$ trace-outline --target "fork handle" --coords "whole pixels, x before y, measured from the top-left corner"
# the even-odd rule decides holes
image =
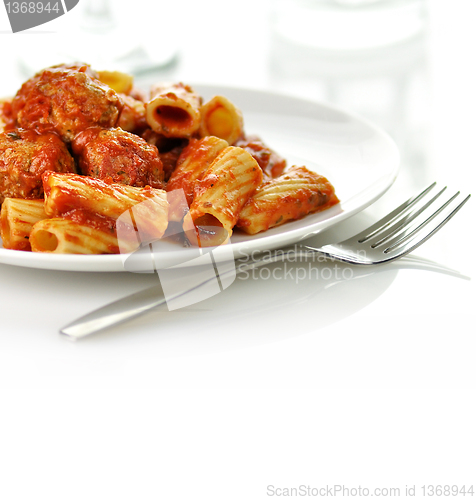
[[[201,280],[193,286],[173,294],[167,294],[167,298],[165,298],[161,285],[156,285],[117,300],[106,305],[81,317],[59,330],[71,339],[78,339],[107,328],[134,318],[152,309],[166,304],[173,309],[173,302],[190,294],[195,293],[216,282],[216,276]],[[220,274],[220,278],[226,278],[235,273],[242,273],[264,265],[280,261],[295,250],[291,248],[284,250],[276,251],[272,254],[250,262],[236,265],[231,269]],[[301,253],[309,256],[313,252],[307,250]],[[210,296],[206,295],[201,300]]]
[[[114,325],[119,324],[142,314],[152,309],[165,303],[166,301],[160,284],[148,288],[127,296],[108,304],[81,317],[62,328],[59,332],[74,340],[81,338]]]

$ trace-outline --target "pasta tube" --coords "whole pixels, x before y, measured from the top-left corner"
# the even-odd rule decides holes
[[[168,84],[158,85],[152,88],[150,101],[146,103],[146,118],[149,125],[153,130],[167,137],[189,137],[195,133],[200,127],[200,115],[201,99],[199,95],[190,87],[181,83],[176,84]]]
[[[45,212],[50,217],[58,217],[76,209],[82,209],[103,216],[117,219],[126,211],[134,207],[135,223],[142,228],[143,232],[153,239],[161,238],[168,225],[168,204],[165,191],[146,187],[142,188],[113,183],[109,184],[99,179],[73,174],[66,174],[46,173],[43,178],[45,193]]]
[[[3,243],[3,247],[7,249],[29,251],[31,248],[29,239],[32,228],[35,223],[46,218],[47,216],[44,210],[44,200],[33,200],[10,198],[6,198],[2,204],[0,220],[0,232]]]
[[[210,166],[196,187],[194,199],[187,214],[184,218],[183,227],[185,233],[190,242],[202,247],[219,245],[227,242],[237,221],[242,208],[262,181],[263,176],[262,171],[254,158],[247,152],[241,148],[229,146],[220,153]]]
[[[338,203],[339,201],[330,182],[324,177],[303,167],[293,166],[283,175],[262,184],[248,201],[240,213],[236,226],[249,234],[254,234],[282,224],[290,220],[298,219],[312,212],[324,210]]]
[[[168,193],[179,190],[183,190],[187,203],[185,206],[178,207],[171,203],[169,219],[172,221],[182,221],[184,214],[184,210],[187,211],[193,200],[194,187],[221,151],[228,147],[228,143],[224,140],[213,136],[209,136],[199,140],[193,138],[181,154],[176,166],[167,184],[166,189]],[[169,195],[169,203],[171,197]]]
[[[91,225],[82,223],[66,218],[52,218],[42,220],[34,225],[30,235],[31,248],[33,252],[57,253],[66,254],[104,254],[119,253],[118,241],[114,230],[108,230]]]
[[[237,140],[243,136],[243,117],[241,111],[235,107],[233,103],[223,96],[214,96],[211,100],[204,104],[201,109],[201,122],[199,132],[201,137],[212,135],[226,140],[230,145],[234,144]]]
[[[122,72],[116,71],[98,71],[99,80],[103,83],[107,85],[120,94],[129,94],[133,87],[133,76]]]

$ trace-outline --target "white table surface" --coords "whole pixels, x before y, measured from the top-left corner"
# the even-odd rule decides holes
[[[407,487],[416,486],[416,498],[422,498],[422,485],[473,485],[476,496],[475,312],[474,275],[474,198],[448,226],[414,253],[416,261],[407,260],[374,269],[353,269],[353,279],[327,281],[272,279],[239,279],[224,292],[201,303],[173,312],[157,311],[75,343],[58,334],[59,327],[98,306],[156,283],[154,274],[53,272],[0,265],[0,499],[260,499],[283,496],[290,487],[315,497],[318,488],[337,485],[348,488],[399,488],[402,499]],[[303,67],[276,50],[268,24],[270,3],[244,0],[236,11],[222,1],[181,2],[173,20],[181,19],[173,39],[179,46],[179,64],[157,76],[190,82],[217,83],[278,91],[339,104],[378,123],[394,137],[402,152],[401,172],[394,186],[374,205],[352,219],[342,230],[362,227],[434,179],[471,192],[474,187],[476,121],[474,55],[476,36],[473,26],[476,9],[470,0],[430,0],[429,34],[401,57],[392,53],[375,61],[320,64],[320,70],[306,74]],[[10,34],[6,17],[0,17],[0,45],[2,57],[1,96],[14,92],[23,78],[16,65],[43,35],[39,27],[34,35]],[[158,1],[153,8],[160,18]]]

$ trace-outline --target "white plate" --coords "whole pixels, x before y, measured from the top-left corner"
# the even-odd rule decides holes
[[[235,233],[230,242],[235,256],[240,257],[257,251],[268,250],[296,242],[313,235],[359,212],[379,198],[395,181],[399,164],[399,154],[396,146],[388,135],[372,124],[361,118],[331,106],[287,96],[262,91],[195,85],[196,90],[206,99],[217,94],[225,95],[243,111],[246,133],[259,135],[265,143],[288,160],[288,165],[304,165],[327,177],[334,186],[341,203],[329,209],[283,225],[253,236]],[[125,271],[121,255],[66,255],[44,254],[0,249],[0,263],[42,269],[77,271],[110,272]],[[162,263],[167,266],[167,259],[177,255],[173,248],[169,254],[165,251],[161,256]]]

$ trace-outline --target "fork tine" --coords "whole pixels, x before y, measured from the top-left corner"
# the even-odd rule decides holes
[[[357,235],[358,241],[359,243],[363,243],[381,233],[388,228],[410,209],[412,207],[432,190],[435,186],[437,182],[434,182],[417,195],[412,197],[398,207],[387,215]]]
[[[447,214],[443,220],[437,219],[438,215],[443,214],[445,210],[460,194],[460,192],[458,192],[416,227],[407,234],[404,235],[391,243],[384,251],[385,255],[398,250],[399,256],[415,249],[427,240],[447,223],[463,206],[469,199],[471,195],[466,196],[461,203],[460,203]],[[412,241],[417,237],[416,241]]]
[[[408,226],[440,197],[447,188],[446,186],[439,191],[439,192],[423,205],[419,208],[412,211],[405,216],[394,221],[396,222],[388,225],[388,229],[383,232],[379,231],[380,239],[371,245],[372,248],[376,248],[387,242],[392,238],[396,237],[403,232]]]

